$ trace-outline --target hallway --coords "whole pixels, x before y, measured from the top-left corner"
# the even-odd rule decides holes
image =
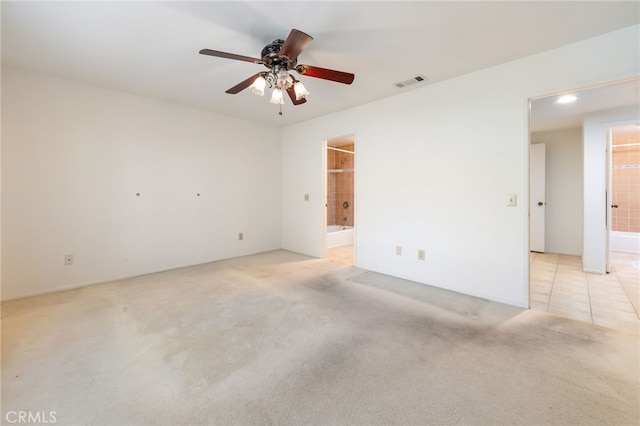
[[[640,310],[640,255],[627,253],[612,252],[612,273],[605,275],[592,274],[583,272],[581,258],[574,256],[530,252],[530,303],[531,309],[548,312],[561,316],[592,323],[596,325],[637,333],[640,326],[639,314]]]

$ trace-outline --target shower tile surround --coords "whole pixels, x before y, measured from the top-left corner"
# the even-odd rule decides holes
[[[354,226],[354,169],[355,163],[353,154],[327,149],[327,225],[331,225]],[[342,145],[336,148],[348,151],[354,151],[354,144]],[[344,202],[348,202],[348,208],[343,207]]]
[[[636,135],[614,137],[612,144],[612,203],[619,207],[611,209],[612,230],[621,232],[640,232],[640,145],[615,147],[617,145],[640,144],[640,136]]]

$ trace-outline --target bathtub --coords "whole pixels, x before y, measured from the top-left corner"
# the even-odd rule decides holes
[[[632,253],[640,253],[640,233],[622,232],[614,231],[610,231],[610,248],[612,251]]]
[[[348,226],[334,225],[330,225],[325,229],[327,230],[326,237],[326,247],[329,248],[337,247],[354,243],[354,227]]]

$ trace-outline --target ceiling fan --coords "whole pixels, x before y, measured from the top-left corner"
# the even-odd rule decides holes
[[[198,52],[201,54],[255,63],[264,65],[269,70],[255,74],[227,90],[226,93],[236,94],[250,86],[252,91],[256,95],[263,96],[267,82],[274,89],[270,103],[283,105],[283,91],[286,91],[294,105],[304,104],[309,93],[299,80],[294,77],[288,72],[294,70],[302,75],[328,80],[345,84],[351,84],[355,78],[354,74],[297,63],[298,55],[313,41],[313,37],[296,29],[292,29],[286,40],[277,39],[263,48],[261,52],[261,59],[208,49],[203,49]]]

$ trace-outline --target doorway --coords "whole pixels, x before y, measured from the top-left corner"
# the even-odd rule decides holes
[[[356,225],[355,220],[355,182],[356,150],[354,134],[325,141],[326,143],[325,168],[326,172],[325,187],[326,200],[325,207],[325,256],[342,263],[353,265],[354,263]]]
[[[609,252],[640,253],[640,126],[634,123],[609,128],[609,139],[608,143],[610,156],[608,160],[609,172],[609,203],[611,208],[609,218]]]
[[[546,226],[543,249],[539,251],[530,250],[530,308],[607,327],[631,330],[636,330],[640,324],[638,300],[640,280],[640,260],[627,253],[627,258],[618,263],[612,258],[613,267],[610,274],[606,274],[609,252],[608,226],[617,212],[612,207],[618,199],[629,200],[633,196],[624,194],[615,200],[612,191],[607,188],[609,182],[607,169],[615,170],[604,153],[622,148],[608,149],[607,135],[611,126],[619,124],[634,124],[637,131],[640,120],[638,114],[640,81],[636,79],[627,81],[530,100],[530,143],[545,143],[545,200],[530,199],[529,212],[530,241],[533,248],[535,228],[533,214],[540,201],[544,202]],[[566,94],[572,94],[574,103],[559,103],[559,97]],[[631,191],[628,173],[622,173],[626,188]],[[534,175],[530,174],[530,194],[533,198]],[[620,214],[625,223],[632,224],[627,215]],[[637,142],[626,140],[626,150]],[[636,166],[625,164],[626,170]],[[535,171],[531,162],[529,172]]]

